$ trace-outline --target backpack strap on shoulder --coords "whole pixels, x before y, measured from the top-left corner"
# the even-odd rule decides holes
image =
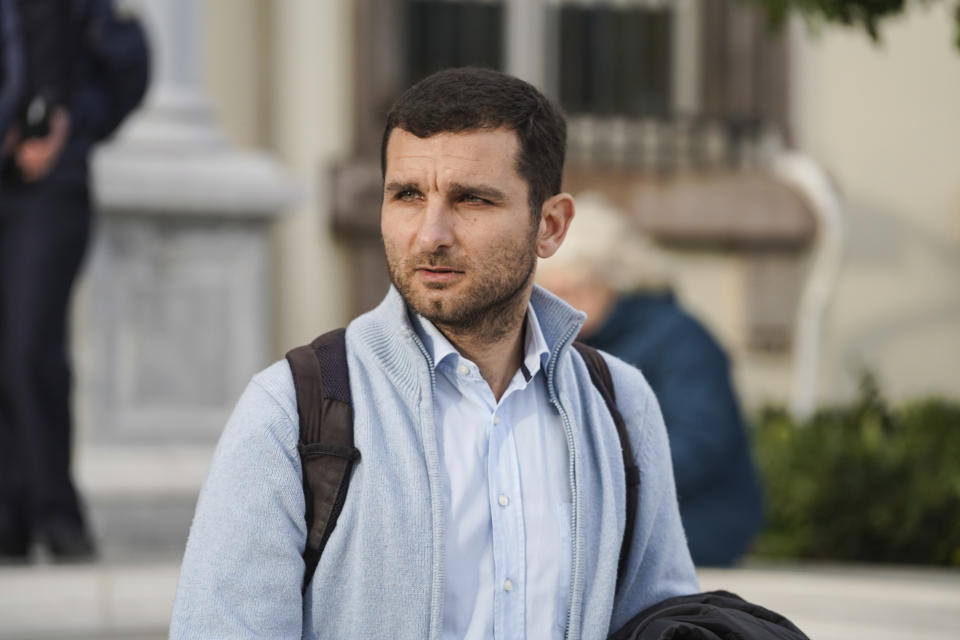
[[[339,329],[320,336],[310,344],[290,350],[286,356],[292,370],[299,416],[299,437],[298,448],[301,460],[306,511],[307,542],[303,553],[305,568],[302,591],[306,590],[316,569],[320,556],[341,512],[350,479],[353,463],[360,458],[360,453],[353,445],[353,414],[346,357],[345,330]]]
[[[616,426],[622,452],[625,475],[626,497],[626,519],[617,572],[617,589],[619,590],[626,567],[632,541],[637,509],[640,477],[639,470],[634,459],[625,423],[617,405],[612,377],[608,365],[599,351],[580,341],[575,341],[573,345],[585,362],[590,373],[591,380],[603,398]]]

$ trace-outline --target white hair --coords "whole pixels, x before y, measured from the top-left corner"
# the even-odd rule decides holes
[[[617,293],[624,294],[639,291],[662,291],[670,288],[666,256],[649,238],[637,230],[626,215],[616,209],[598,192],[586,192],[575,197],[575,215],[569,231],[562,245],[551,258],[539,261],[538,274],[563,273],[565,277],[583,282],[600,280]]]

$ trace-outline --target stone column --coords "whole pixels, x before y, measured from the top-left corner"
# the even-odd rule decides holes
[[[94,163],[94,193],[100,216],[77,321],[78,377],[78,412],[82,439],[87,443],[146,445],[215,442],[237,398],[251,375],[270,360],[270,323],[271,315],[269,237],[272,218],[295,201],[299,188],[281,164],[263,154],[232,148],[223,137],[202,86],[199,38],[205,3],[197,0],[142,0],[127,4],[142,16],[151,39],[153,80],[142,110],[132,117],[114,141],[98,149]]]

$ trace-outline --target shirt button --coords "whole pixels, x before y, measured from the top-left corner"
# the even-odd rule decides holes
[[[465,376],[469,373],[469,371],[468,367],[464,365],[460,365],[457,370],[460,375]]]
[[[509,503],[509,498],[505,495],[501,494],[498,501],[500,506],[504,507],[508,505]]]
[[[493,418],[493,423],[494,425],[498,425],[500,422],[500,416],[495,414]]]
[[[511,580],[507,579],[504,583],[503,587],[506,592],[508,592],[512,591],[513,585]]]

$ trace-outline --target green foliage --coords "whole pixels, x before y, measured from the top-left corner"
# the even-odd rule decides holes
[[[758,462],[766,484],[769,522],[755,545],[754,554],[761,556],[960,566],[960,404],[930,398],[892,410],[883,399],[872,377],[864,374],[859,398],[850,405],[822,410],[804,424],[799,424],[783,409],[767,408],[761,412],[753,433]]]
[[[934,0],[923,0],[911,3],[904,0],[741,0],[747,3],[759,5],[765,10],[772,25],[781,26],[791,14],[800,14],[813,23],[820,21],[864,28],[874,41],[880,41],[879,25],[881,21],[901,14],[912,4],[928,4]],[[956,29],[955,45],[960,51],[960,2],[957,2],[954,10]]]

